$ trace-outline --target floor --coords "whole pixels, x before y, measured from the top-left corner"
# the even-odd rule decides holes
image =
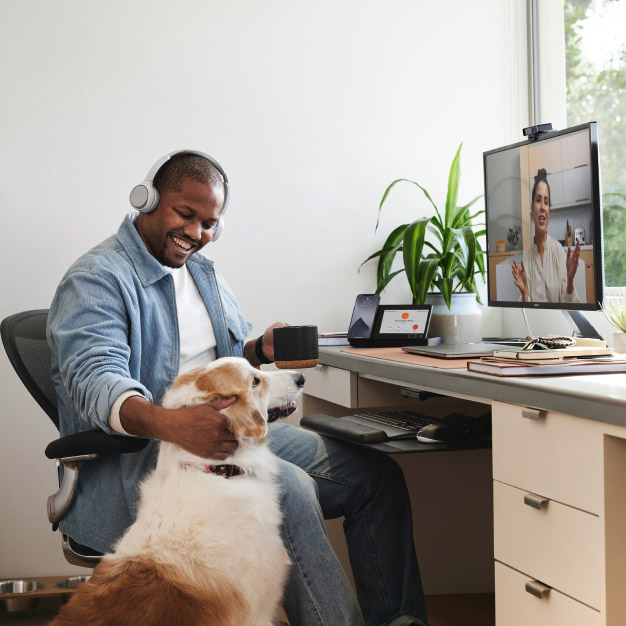
[[[429,620],[429,626],[495,626],[495,594],[472,594],[470,595],[447,595],[427,596],[426,601]]]
[[[493,594],[474,594],[470,595],[451,595],[427,596],[427,604],[429,616],[429,626],[495,626],[495,610]],[[0,626],[44,626],[54,617],[60,605],[60,600],[52,598],[41,599],[38,608],[28,611],[9,613],[0,613]]]

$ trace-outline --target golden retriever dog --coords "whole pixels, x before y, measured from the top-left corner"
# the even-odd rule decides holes
[[[290,414],[304,383],[304,377],[298,370],[262,371],[251,366],[245,359],[229,357],[195,369],[178,377],[164,398],[163,405],[168,408],[196,405],[235,395],[238,400],[223,411],[239,444],[232,457],[220,461],[198,457],[171,443],[161,442],[157,467],[140,485],[140,503],[136,520],[117,544],[113,554],[105,555],[89,580],[81,585],[50,625],[58,626],[271,626],[275,623],[290,562],[280,537],[281,517],[278,488],[274,480],[278,471],[277,460],[266,445],[268,413],[273,417]]]

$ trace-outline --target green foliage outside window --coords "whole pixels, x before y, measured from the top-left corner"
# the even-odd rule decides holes
[[[626,286],[626,185],[626,46],[624,38],[626,23],[622,23],[621,36],[615,38],[615,45],[599,46],[599,42],[606,43],[611,34],[607,26],[616,27],[615,21],[626,22],[626,12],[623,0],[566,0],[565,5],[566,68],[568,126],[593,121],[598,121],[603,206],[605,281],[607,286]]]

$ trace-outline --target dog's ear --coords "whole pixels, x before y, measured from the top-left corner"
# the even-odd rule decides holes
[[[231,429],[237,440],[244,437],[253,438],[264,438],[267,432],[267,423],[265,417],[258,409],[238,400],[237,402],[228,409],[228,416],[231,423]]]

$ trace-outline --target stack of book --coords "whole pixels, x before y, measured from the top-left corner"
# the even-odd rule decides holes
[[[492,356],[484,357],[480,359],[467,361],[467,370],[499,376],[562,375],[626,372],[626,359],[614,356],[612,349],[600,344],[592,345],[581,345],[577,342],[574,346],[554,349],[536,350],[526,350],[511,348],[498,350],[494,350]]]
[[[608,357],[531,360],[513,360],[505,358],[491,357],[484,357],[479,360],[468,361],[467,366],[468,370],[497,376],[564,375],[626,372],[626,359],[609,356]]]

